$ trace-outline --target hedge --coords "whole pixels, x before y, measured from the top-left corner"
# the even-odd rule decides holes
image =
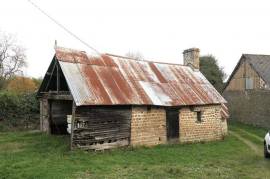
[[[0,121],[1,123],[0,130],[13,128],[22,129],[36,128],[38,124],[39,107],[39,103],[37,99],[36,98],[36,93],[32,93],[18,94],[6,91],[0,91]]]

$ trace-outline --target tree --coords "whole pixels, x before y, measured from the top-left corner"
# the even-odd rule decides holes
[[[36,78],[33,77],[32,80],[35,84],[37,88],[37,90],[40,86],[43,80],[43,78],[42,77]]]
[[[222,67],[219,67],[217,60],[213,55],[206,55],[208,56],[204,56],[200,57],[200,70],[212,85],[221,93],[224,86],[223,80],[224,81],[226,77],[226,75]]]
[[[6,89],[9,91],[20,94],[23,93],[27,93],[36,91],[38,87],[36,83],[30,78],[18,76],[14,77],[15,78],[10,79],[7,85]]]
[[[5,81],[9,79],[14,76],[14,75],[19,73],[22,72],[22,68],[26,66],[26,59],[25,50],[22,46],[18,45],[16,38],[13,36],[9,34],[0,33],[0,90],[3,86]]]

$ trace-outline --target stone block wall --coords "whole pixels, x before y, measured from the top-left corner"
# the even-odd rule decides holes
[[[131,128],[131,136],[130,143],[132,146],[141,145],[151,146],[152,145],[162,144],[166,143],[167,139],[166,124],[166,113],[164,108],[154,107],[132,107]]]
[[[228,106],[230,113],[230,121],[238,121],[244,123],[262,127],[265,128],[270,128],[270,90],[248,90],[244,91],[227,91],[223,92],[223,96],[228,102]]]
[[[223,137],[227,134],[227,121],[221,118],[221,114],[220,113],[221,109],[221,105],[209,105],[207,106],[194,107],[196,108],[192,109],[189,107],[185,107],[180,109],[179,117],[180,117],[179,127],[180,131],[180,142],[183,143],[189,143],[205,141],[219,140],[224,138]],[[197,115],[196,111],[201,111],[202,116],[201,117],[202,121],[201,122],[197,121]]]

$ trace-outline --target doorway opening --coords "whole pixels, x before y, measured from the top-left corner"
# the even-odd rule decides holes
[[[70,100],[52,100],[48,103],[50,103],[50,120],[49,118],[50,126],[50,133],[56,135],[66,135],[68,134],[67,129],[68,125],[67,120],[67,115],[71,115],[72,113],[72,108],[73,102]]]
[[[166,109],[166,115],[167,131],[167,137],[168,141],[178,141],[179,137],[179,109],[173,108],[170,108]]]

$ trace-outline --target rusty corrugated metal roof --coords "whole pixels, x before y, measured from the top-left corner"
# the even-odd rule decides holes
[[[223,103],[221,105],[221,114],[222,118],[227,119],[230,117],[229,112],[229,110],[227,106]]]
[[[62,48],[56,48],[56,59],[58,60],[72,94],[77,106],[86,105],[124,105],[128,104],[137,105],[149,105],[172,106],[192,105],[217,104],[226,103],[225,99],[221,96],[199,71],[194,71],[190,67],[181,65],[161,63],[148,61],[141,61],[123,57],[107,54],[96,57],[89,56],[84,52]]]

